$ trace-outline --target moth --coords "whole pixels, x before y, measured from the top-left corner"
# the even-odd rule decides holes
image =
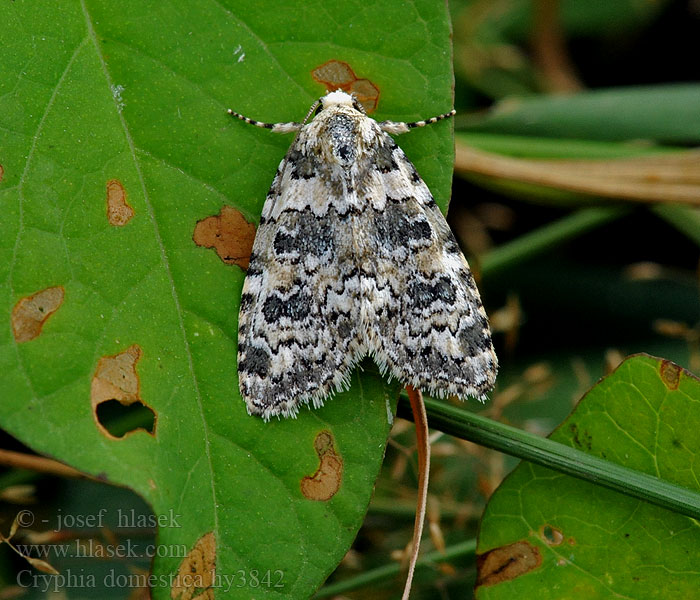
[[[261,123],[230,110],[230,114],[249,124],[279,133],[298,133],[277,170],[263,207],[240,303],[238,339],[239,388],[249,413],[267,420],[275,416],[296,416],[301,405],[321,406],[332,393],[348,388],[353,367],[368,354],[385,374],[434,396],[483,397],[493,387],[498,367],[486,314],[467,262],[426,184],[390,134],[399,134],[454,116],[454,111],[418,122],[376,121],[368,116],[354,97],[340,90],[327,93],[312,106],[303,122]]]

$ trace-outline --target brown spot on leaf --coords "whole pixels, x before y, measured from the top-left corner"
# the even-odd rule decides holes
[[[564,537],[562,531],[550,525],[544,525],[540,527],[539,533],[540,537],[547,545],[552,546],[556,546],[560,545],[563,541]]]
[[[509,545],[500,547],[479,556],[477,562],[477,586],[487,586],[514,579],[539,567],[543,561],[538,548],[525,541],[519,541]]]
[[[342,481],[343,463],[342,459],[336,452],[334,448],[334,438],[330,431],[325,430],[318,433],[314,441],[314,447],[320,460],[319,469],[311,476],[305,476],[300,483],[302,494],[309,500],[326,501],[333,497],[339,489]]]
[[[0,182],[1,182],[4,176],[4,169],[2,165],[0,165]]]
[[[113,179],[107,182],[107,214],[109,223],[114,226],[123,226],[127,224],[134,215],[134,209],[126,202],[126,192],[122,183],[118,179]]]
[[[12,310],[11,320],[13,335],[17,343],[23,343],[34,339],[39,335],[45,322],[62,304],[64,297],[64,287],[56,286],[42,290],[19,300]]]
[[[671,361],[663,360],[660,366],[660,375],[663,382],[669,389],[674,390],[678,388],[682,368]]]
[[[171,599],[176,600],[215,600],[214,592],[216,561],[216,540],[213,532],[209,532],[198,539],[194,546],[181,563],[176,577],[170,591]]]
[[[312,77],[318,82],[325,85],[328,91],[333,91],[339,89],[353,94],[368,113],[376,109],[379,97],[379,90],[369,79],[358,79],[349,64],[345,62],[336,60],[331,60],[312,70]]]
[[[379,96],[379,90],[369,79],[357,79],[350,87],[350,91],[364,107],[366,112],[369,113],[373,112],[377,107]]]
[[[125,431],[114,427],[109,418],[114,415],[113,411],[116,404],[126,407],[132,407],[143,412],[151,421],[149,433],[154,434],[156,417],[155,413],[140,397],[140,381],[136,369],[136,364],[140,358],[142,353],[139,345],[132,345],[124,352],[111,356],[104,356],[99,360],[91,385],[91,401],[93,416],[98,427],[103,434],[112,439],[118,439],[145,427],[138,426]],[[123,416],[117,413],[116,417]]]
[[[192,239],[198,246],[215,249],[221,260],[227,264],[235,264],[244,269],[248,268],[250,256],[255,235],[255,226],[247,222],[239,210],[224,205],[218,215],[208,217],[197,222]]]
[[[357,79],[351,67],[346,62],[334,60],[331,60],[315,68],[312,72],[312,76],[317,82],[322,83],[328,86],[328,90],[331,91],[338,89],[344,89]]]

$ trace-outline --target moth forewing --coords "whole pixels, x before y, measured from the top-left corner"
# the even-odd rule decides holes
[[[250,124],[282,133],[298,132],[279,167],[265,201],[242,294],[239,317],[238,356],[239,387],[249,413],[264,417],[295,416],[303,403],[318,406],[335,391],[347,388],[353,367],[364,355],[371,355],[383,371],[402,382],[437,396],[483,397],[493,386],[498,368],[487,317],[466,260],[425,183],[390,134],[399,134],[452,116],[454,111],[425,120],[409,123],[374,120],[367,116],[352,96],[337,90],[319,99],[316,114],[306,123],[260,123],[229,110],[234,116]]]

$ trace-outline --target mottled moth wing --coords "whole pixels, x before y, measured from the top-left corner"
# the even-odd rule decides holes
[[[320,99],[315,117],[308,123],[261,123],[231,111],[232,116],[278,133],[299,132],[279,168],[265,202],[242,295],[239,317],[239,385],[249,412],[263,417],[296,415],[300,405],[310,402],[317,407],[334,391],[347,386],[353,365],[366,354],[371,354],[380,367],[402,382],[439,396],[482,397],[493,387],[497,369],[487,318],[469,267],[425,183],[388,133],[398,134],[453,116],[453,112],[411,123],[385,121],[378,123],[364,114],[352,96],[336,90]]]
[[[369,269],[363,276],[370,286],[367,324],[374,332],[376,361],[401,381],[440,397],[452,395],[482,397],[493,387],[497,370],[497,360],[492,344],[488,320],[468,264],[428,188],[404,153],[386,133],[378,132],[376,155],[381,158],[374,167],[373,183],[367,193],[366,245],[358,245],[366,251],[361,263]]]
[[[303,137],[295,142],[281,163],[266,199],[243,289],[239,319],[238,354],[239,385],[249,412],[267,419],[274,415],[296,415],[300,403],[310,401],[317,406],[333,390],[347,385],[357,345],[359,318],[358,283],[348,222],[350,217],[345,200],[316,175],[315,150],[303,143]]]

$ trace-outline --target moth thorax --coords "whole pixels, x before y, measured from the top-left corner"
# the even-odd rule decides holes
[[[357,157],[358,145],[358,141],[357,120],[348,115],[340,113],[330,116],[327,123],[326,133],[328,136],[333,157],[336,161],[342,165],[349,165],[353,163]]]

